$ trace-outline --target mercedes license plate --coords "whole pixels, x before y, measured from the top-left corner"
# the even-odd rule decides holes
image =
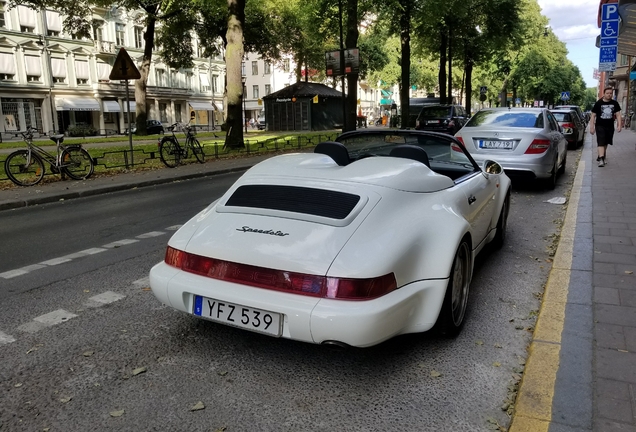
[[[440,122],[440,120],[429,120],[428,119],[427,124],[439,124]]]
[[[479,147],[486,149],[512,149],[514,141],[510,140],[479,140]]]
[[[276,336],[281,336],[281,314],[235,304],[195,295],[194,298],[194,314],[198,316],[228,325]]]

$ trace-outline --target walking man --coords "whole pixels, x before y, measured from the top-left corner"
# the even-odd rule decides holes
[[[615,119],[617,123],[616,131],[620,133],[622,128],[622,119],[619,113],[621,109],[619,103],[612,99],[613,91],[613,87],[606,87],[602,98],[595,103],[591,111],[590,128],[590,132],[593,136],[596,132],[597,138],[597,145],[598,155],[597,160],[599,168],[605,166],[606,162],[606,158],[607,146],[613,144],[614,124]]]

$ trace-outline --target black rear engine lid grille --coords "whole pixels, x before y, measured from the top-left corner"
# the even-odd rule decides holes
[[[225,206],[246,207],[268,209],[299,213],[341,220],[346,218],[360,201],[360,196],[336,191],[303,187],[272,185],[245,185],[239,187],[228,200]]]

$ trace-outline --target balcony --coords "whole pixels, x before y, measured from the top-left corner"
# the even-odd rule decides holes
[[[111,54],[115,55],[118,51],[114,42],[105,41],[99,40],[95,40],[94,43],[94,47],[97,52],[103,54]]]

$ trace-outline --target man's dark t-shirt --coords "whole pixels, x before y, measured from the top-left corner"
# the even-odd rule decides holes
[[[594,105],[591,112],[596,114],[595,126],[599,126],[607,130],[614,130],[614,125],[615,113],[621,111],[620,105],[615,100],[611,100],[607,102],[600,98]]]

